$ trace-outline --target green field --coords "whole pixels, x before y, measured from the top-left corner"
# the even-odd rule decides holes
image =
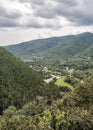
[[[74,90],[73,86],[69,84],[64,81],[64,77],[63,77],[59,79],[58,79],[55,84],[60,87],[61,86],[65,86],[69,88],[70,90]]]

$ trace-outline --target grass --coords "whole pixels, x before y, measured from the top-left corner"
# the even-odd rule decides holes
[[[68,83],[67,83],[63,80],[66,78],[63,77],[59,79],[54,83],[59,87],[61,86],[65,86],[71,90],[74,90],[73,86]]]

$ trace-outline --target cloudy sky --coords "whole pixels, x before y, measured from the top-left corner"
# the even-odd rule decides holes
[[[93,32],[93,0],[0,0],[0,45],[4,45],[13,44],[34,39],[50,37],[55,36],[59,36],[71,34],[76,34],[81,33],[87,31]]]

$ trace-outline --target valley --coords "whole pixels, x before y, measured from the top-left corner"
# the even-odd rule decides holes
[[[83,83],[85,78],[87,78],[87,77],[93,68],[92,45],[93,47],[93,34],[89,32],[86,32],[81,34],[75,35],[71,35],[59,37],[55,37],[43,39],[39,39],[26,42],[14,45],[4,47],[11,52],[19,58],[26,64],[31,68],[36,71],[40,74],[44,82],[48,83],[49,84],[51,83],[55,85],[60,86],[60,82],[61,83],[61,87],[65,85],[65,87],[73,89],[72,85],[73,87],[77,86],[78,83]]]
[[[0,130],[93,130],[93,0],[0,0]]]
[[[0,49],[0,130],[92,130],[93,128],[93,48],[93,33],[86,32],[78,35],[74,35],[59,37],[51,37],[53,38],[35,40],[15,45],[2,47]]]

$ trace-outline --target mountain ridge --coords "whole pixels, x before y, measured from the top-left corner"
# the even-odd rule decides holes
[[[35,56],[40,57],[38,58],[49,59],[54,59],[55,61],[55,57],[57,60],[58,58],[65,59],[76,56],[77,55],[81,55],[79,54],[83,55],[83,51],[85,52],[84,55],[87,55],[87,48],[90,48],[88,47],[93,46],[93,33],[88,32],[84,32],[86,33],[82,33],[77,35],[71,35],[56,37],[47,38],[43,39],[39,39],[26,42],[21,43],[19,44],[6,46],[5,48],[18,57],[24,59],[30,59]],[[90,52],[88,49],[88,56],[92,56],[89,54]]]

